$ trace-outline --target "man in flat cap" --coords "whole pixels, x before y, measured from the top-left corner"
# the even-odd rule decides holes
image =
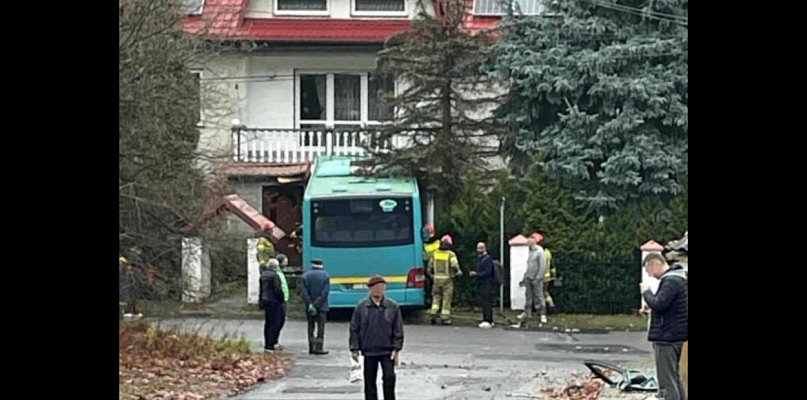
[[[306,310],[308,326],[309,354],[320,355],[326,355],[330,352],[324,350],[324,333],[326,321],[326,316],[329,309],[329,304],[328,300],[330,285],[330,276],[324,269],[324,264],[322,260],[314,259],[312,262],[311,269],[305,272],[302,276],[302,285],[301,294]],[[314,333],[315,324],[317,327],[316,337]]]
[[[384,400],[395,400],[395,389],[396,377],[394,368],[398,361],[398,356],[403,346],[404,336],[402,315],[398,304],[394,301],[385,297],[386,282],[384,278],[378,275],[373,275],[367,283],[370,291],[370,296],[358,304],[354,310],[350,324],[349,346],[354,360],[358,361],[360,351],[364,356],[364,378],[365,400],[378,400],[376,381],[379,363],[381,364],[383,375],[383,386]]]

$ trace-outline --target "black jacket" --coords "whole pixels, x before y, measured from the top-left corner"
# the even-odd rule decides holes
[[[651,322],[647,340],[655,342],[682,342],[688,340],[688,297],[687,278],[682,266],[676,264],[661,276],[659,286],[655,295],[650,291],[643,292],[643,297],[651,310]]]
[[[274,270],[267,269],[262,271],[259,279],[260,289],[260,299],[259,303],[262,307],[266,304],[280,304],[284,303],[284,298],[281,284],[279,276]]]
[[[482,255],[478,255],[477,260],[477,281],[481,283],[486,282],[492,282],[494,277],[494,271],[493,260],[491,256],[487,253]]]
[[[366,356],[375,356],[388,355],[395,351],[400,351],[403,346],[404,337],[402,315],[399,307],[396,302],[385,297],[377,307],[370,297],[359,303],[354,310],[350,324],[349,346],[351,351],[360,351]]]

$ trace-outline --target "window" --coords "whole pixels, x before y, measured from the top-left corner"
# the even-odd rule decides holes
[[[381,92],[394,93],[394,79],[388,77],[382,78],[375,73],[361,72],[335,72],[331,73],[299,72],[297,76],[297,91],[295,95],[297,103],[296,125],[301,129],[321,129],[325,127],[346,130],[356,129],[363,125],[393,119],[393,108],[381,99]]]
[[[328,0],[275,0],[275,14],[282,15],[328,15]]]
[[[496,16],[503,15],[507,13],[506,7],[502,7],[509,2],[513,3],[514,12],[523,14],[524,15],[541,15],[544,9],[543,0],[474,0],[474,15],[487,15]]]
[[[197,15],[201,14],[203,10],[204,0],[182,0],[182,8],[186,14],[191,15]]]
[[[201,86],[202,76],[202,70],[191,70],[190,72],[193,78],[193,92],[195,96],[196,102],[196,107],[199,111],[197,124],[195,125],[199,126],[203,125],[203,115]]]
[[[366,247],[408,245],[414,242],[411,198],[402,197],[381,197],[373,198],[313,201],[311,213],[314,227],[312,231],[312,245],[320,247]]]
[[[341,121],[361,121],[361,75],[334,75],[335,115],[335,119]]]
[[[326,75],[300,75],[300,84],[301,114],[300,119],[305,120],[326,120]]]
[[[406,15],[406,4],[407,0],[353,0],[353,8],[352,13],[355,15]]]
[[[391,120],[393,116],[393,107],[382,98],[385,94],[389,96],[394,95],[394,81],[391,77],[373,73],[368,76],[368,119],[375,121],[384,121]]]

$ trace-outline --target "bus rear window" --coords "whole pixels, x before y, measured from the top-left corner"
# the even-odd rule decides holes
[[[406,245],[414,242],[411,198],[365,198],[361,199],[319,200],[312,202],[311,218],[313,222],[312,237],[312,245],[319,247],[368,247]]]

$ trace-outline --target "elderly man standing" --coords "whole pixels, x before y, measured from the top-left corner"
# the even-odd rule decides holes
[[[277,272],[280,263],[275,259],[269,259],[266,265],[261,265],[262,270],[259,278],[260,292],[259,304],[265,313],[264,336],[265,345],[264,348],[266,352],[271,352],[275,350],[280,350],[276,346],[278,342],[280,325],[283,314],[282,309],[284,300],[281,282]]]
[[[395,392],[396,376],[394,368],[398,361],[398,357],[404,343],[403,320],[400,308],[396,302],[385,297],[386,282],[383,277],[375,275],[369,279],[368,284],[370,291],[370,296],[359,303],[354,310],[350,323],[349,346],[353,358],[358,362],[359,352],[364,355],[364,370],[365,400],[378,400],[376,381],[379,363],[383,372],[383,388],[384,400],[395,400]]]
[[[531,235],[528,239],[529,253],[527,261],[527,268],[519,286],[525,287],[526,300],[525,311],[518,318],[522,320],[520,327],[524,328],[532,315],[532,310],[535,304],[540,314],[540,319],[541,323],[547,323],[546,310],[546,305],[544,295],[544,278],[547,270],[547,266],[544,249],[538,243],[544,238],[537,232]]]
[[[647,339],[653,343],[660,394],[665,400],[685,400],[686,396],[680,374],[680,368],[679,364],[684,343],[688,338],[688,321],[687,306],[688,298],[687,277],[682,266],[677,264],[670,268],[663,256],[657,253],[651,253],[644,258],[643,264],[648,274],[660,280],[656,294],[652,293],[649,284],[639,284],[642,295],[651,312],[651,321]]]
[[[304,273],[302,277],[302,282],[301,295],[306,309],[308,328],[309,354],[320,355],[326,355],[330,353],[324,350],[324,334],[327,317],[326,316],[329,309],[329,304],[328,300],[330,287],[330,276],[324,269],[324,264],[322,260],[314,259],[311,266],[312,268]],[[316,336],[314,333],[315,324],[317,328]]]

